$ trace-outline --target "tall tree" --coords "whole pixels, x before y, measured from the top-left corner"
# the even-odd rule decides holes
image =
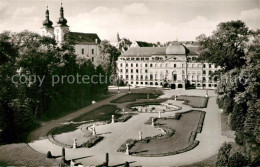
[[[102,40],[100,44],[99,45],[99,51],[98,60],[98,64],[102,66],[105,72],[107,72],[108,76],[111,76],[116,77],[117,75],[117,66],[116,62],[121,53],[120,52],[120,51],[109,43],[109,41],[105,40],[103,42]]]
[[[214,63],[224,68],[225,71],[232,70],[230,69],[238,68],[242,67],[245,62],[245,53],[244,51],[246,42],[248,41],[249,30],[246,26],[244,22],[243,22],[239,20],[235,21],[223,22],[219,24],[218,23],[217,30],[212,33],[214,34],[208,37],[204,35],[200,35],[197,39],[200,43],[202,47],[202,52],[200,58],[202,60],[206,60],[206,61]]]

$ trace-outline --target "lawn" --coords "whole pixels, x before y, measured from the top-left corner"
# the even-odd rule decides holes
[[[47,159],[45,154],[40,153],[34,150],[27,145],[27,144],[22,143],[20,144],[12,144],[0,146],[0,165],[5,166],[8,164],[10,167],[10,165],[15,166],[25,166],[29,167],[44,166],[58,166],[59,162],[58,164],[59,161],[54,159]]]
[[[65,108],[62,110],[60,110],[59,103],[57,103],[56,108],[50,108],[51,111],[45,113],[44,112],[41,118],[39,118],[39,121],[48,121],[62,117],[75,111],[79,109],[83,108],[92,104],[91,101],[92,100],[84,100],[86,101],[82,104],[76,104],[72,106]],[[96,102],[98,102],[108,98],[116,94],[112,93],[107,93],[109,94],[100,95],[96,98]],[[54,112],[50,112],[52,111],[56,111]]]
[[[178,96],[177,99],[178,100],[184,101],[183,105],[184,104],[188,105],[194,108],[206,108],[207,106],[208,101],[208,97],[196,96],[190,96],[180,95],[182,96]]]
[[[117,99],[110,101],[113,103],[119,103],[130,102],[135,101],[139,99],[154,99],[160,96],[160,94],[144,93],[130,93],[132,94],[127,94],[123,96],[122,96]]]
[[[119,118],[122,115],[118,113],[116,113],[117,110],[121,110],[115,105],[104,105],[102,106],[97,108],[78,117],[70,121],[76,122],[87,121],[94,121],[92,122],[100,121],[104,121],[111,120],[112,115],[115,115],[115,119]],[[81,124],[71,124],[63,126],[57,128],[53,131],[53,135],[69,132],[76,130],[78,126],[83,125]]]
[[[189,112],[183,113],[182,114],[181,118],[179,120],[169,119],[157,119],[155,123],[155,124],[159,124],[163,129],[163,126],[175,130],[175,134],[172,136],[167,138],[159,139],[151,139],[148,143],[142,142],[138,142],[132,147],[130,151],[135,155],[140,156],[163,156],[176,154],[184,152],[189,150],[195,147],[198,143],[198,141],[194,140],[195,141],[190,141],[192,131],[197,131],[197,130],[200,118],[203,112],[201,111],[197,111],[193,110]]]

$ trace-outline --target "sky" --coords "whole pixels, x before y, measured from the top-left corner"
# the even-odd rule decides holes
[[[65,18],[68,20],[68,25],[73,32],[97,33],[102,40],[107,39],[112,41],[116,39],[117,31],[121,37],[125,37],[133,41],[137,40],[151,42],[164,42],[177,40],[182,41],[186,41],[195,40],[198,35],[202,34],[210,35],[215,30],[217,25],[221,22],[233,20],[243,20],[250,29],[260,29],[260,0],[171,0],[109,0],[62,0]],[[24,30],[28,30],[40,33],[42,26],[42,22],[45,18],[46,5],[50,12],[50,19],[56,26],[59,15],[61,0],[0,0],[0,33],[6,30],[17,32]]]

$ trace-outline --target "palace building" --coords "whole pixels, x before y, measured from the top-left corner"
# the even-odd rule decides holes
[[[199,54],[199,45],[192,45],[192,43],[174,43],[176,44],[171,44],[167,47],[131,47],[125,52],[120,55],[118,59],[117,64],[119,72],[118,74],[121,79],[127,84],[135,86],[158,87],[166,87],[174,89],[183,89],[187,88],[187,86],[199,89],[215,89],[217,86],[217,79],[211,76],[212,73],[221,68],[209,63],[202,63],[197,61]]]
[[[67,21],[64,16],[64,10],[61,3],[60,12],[60,16],[55,27],[53,27],[53,23],[49,18],[49,13],[48,6],[45,14],[47,18],[43,21],[42,34],[43,35],[51,37],[55,39],[59,46],[60,45],[66,40],[67,40],[69,41],[75,45],[75,52],[78,57],[83,57],[89,59],[95,64],[96,64],[96,58],[98,54],[98,45],[101,41],[97,34],[93,33],[86,33],[72,32],[69,30],[69,26],[67,25]]]

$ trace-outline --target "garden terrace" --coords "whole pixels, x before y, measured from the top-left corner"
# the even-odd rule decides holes
[[[188,105],[194,108],[206,108],[207,106],[208,101],[208,97],[196,96],[190,96],[180,95],[182,96],[178,96],[177,99],[178,100],[184,101],[183,105],[184,104]]]
[[[76,118],[71,120],[71,121],[76,122],[83,122],[76,124],[74,123],[63,126],[58,127],[53,131],[53,135],[55,135],[68,132],[74,131],[81,125],[85,123],[83,121],[93,122],[100,121],[108,121],[108,123],[111,119],[111,116],[114,115],[116,119],[121,117],[121,115],[119,112],[115,112],[121,110],[115,105],[104,105],[100,107],[99,107]]]
[[[164,129],[166,126],[166,129],[170,129],[175,130],[175,134],[171,136],[166,138],[153,138],[148,142],[147,143],[140,141],[136,142],[134,146],[130,149],[130,151],[132,155],[141,156],[164,156],[177,154],[188,151],[192,149],[198,145],[200,143],[196,140],[194,140],[196,136],[192,136],[195,132],[196,133],[201,131],[197,128],[200,128],[203,124],[205,114],[206,113],[202,111],[192,110],[181,114],[183,115],[181,117],[179,120],[163,118],[159,119],[159,118],[156,119],[155,124]]]

